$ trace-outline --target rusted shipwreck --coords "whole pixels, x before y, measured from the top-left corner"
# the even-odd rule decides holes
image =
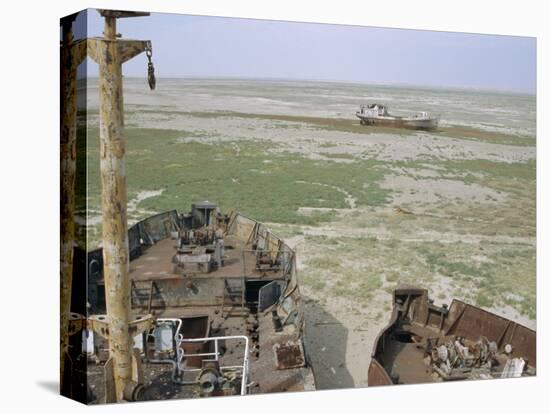
[[[425,111],[409,116],[398,116],[389,113],[386,105],[376,103],[372,104],[366,105],[361,105],[359,111],[356,112],[356,116],[360,119],[360,125],[366,125],[383,126],[421,130],[425,130],[429,131],[437,129],[439,122],[439,116],[434,116]]]
[[[275,392],[315,389],[314,378],[303,343],[304,319],[296,276],[295,252],[264,225],[239,213],[222,214],[213,202],[193,204],[191,212],[185,214],[169,211],[146,219],[129,228],[131,299],[131,313],[135,320],[150,319],[150,326],[134,338],[134,363],[141,365],[140,390],[133,389],[131,399],[143,400]],[[87,261],[88,273],[89,329],[82,331],[83,353],[87,361],[88,403],[109,401],[109,382],[105,364],[109,357],[108,342],[95,325],[105,318],[105,289],[103,279],[102,250],[98,249],[79,259]]]
[[[314,379],[303,344],[304,322],[296,276],[295,253],[263,225],[238,213],[223,215],[214,203],[206,202],[194,204],[190,213],[182,214],[171,211],[148,218],[128,228],[122,69],[124,63],[143,52],[147,58],[147,78],[151,91],[156,88],[151,40],[122,39],[117,27],[119,19],[145,17],[150,13],[99,9],[104,24],[103,37],[74,39],[73,28],[77,13],[61,19],[61,177],[60,368],[60,390],[62,394],[82,402],[119,402],[151,399],[242,394],[314,388]],[[86,169],[87,155],[77,149],[77,69],[87,56],[99,65],[99,130],[100,154],[102,249],[90,251],[86,239],[76,249],[76,193],[88,187],[87,175],[76,174],[77,163]]]
[[[457,380],[503,378],[533,376],[536,372],[536,332],[515,322],[455,299],[450,306],[437,306],[429,299],[427,289],[405,286],[396,289],[393,294],[393,309],[390,322],[379,334],[374,345],[368,373],[368,386],[399,384],[425,383]]]

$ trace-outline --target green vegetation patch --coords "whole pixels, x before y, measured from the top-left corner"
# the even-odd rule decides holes
[[[516,162],[512,163],[491,161],[482,159],[472,159],[470,160],[449,160],[442,163],[448,173],[459,173],[480,174],[492,178],[498,178],[512,180],[526,180],[530,181],[536,179],[536,160],[531,160],[524,162]]]
[[[185,212],[192,203],[201,200],[216,201],[224,211],[237,210],[246,215],[265,222],[313,225],[334,219],[336,212],[331,210],[301,214],[297,211],[301,207],[326,208],[347,208],[346,193],[354,197],[358,206],[373,206],[384,205],[388,199],[388,191],[379,187],[384,175],[382,164],[373,160],[359,160],[346,164],[330,161],[313,160],[295,153],[275,151],[278,145],[274,143],[249,140],[209,143],[185,139],[192,135],[187,131],[127,128],[125,132],[127,143],[126,166],[128,199],[132,201],[140,192],[163,190],[162,194],[145,199],[138,204],[136,212],[128,211],[135,219],[140,218],[140,211],[157,212],[174,209]],[[99,133],[98,128],[89,128],[88,133],[87,159],[89,184],[87,196],[90,210],[100,210],[100,183],[98,151]]]
[[[435,275],[439,274],[453,279],[455,284],[469,290],[473,300],[478,306],[486,307],[499,306],[507,304],[534,319],[536,310],[536,279],[532,276],[536,275],[535,262],[535,246],[491,244],[480,245],[459,243],[454,243],[451,249],[443,243],[434,242],[420,244],[416,249],[421,259],[425,262],[429,272]],[[514,292],[514,296],[508,296],[509,292]]]
[[[526,245],[489,243],[444,243],[436,241],[414,242],[396,239],[379,239],[375,237],[333,237],[305,235],[307,251],[302,254],[311,256],[305,263],[305,268],[300,273],[306,286],[314,286],[324,295],[335,295],[355,300],[366,305],[375,292],[383,290],[389,293],[399,284],[410,284],[428,288],[447,284],[451,296],[447,297],[439,291],[439,300],[456,298],[486,308],[508,305],[532,319],[536,316],[536,273],[535,246]]]

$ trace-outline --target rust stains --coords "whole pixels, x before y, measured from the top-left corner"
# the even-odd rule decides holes
[[[394,292],[394,306],[390,322],[379,334],[374,345],[368,376],[369,385],[406,384],[471,379],[501,378],[515,376],[530,376],[536,374],[536,332],[512,321],[482,309],[454,299],[450,306],[437,306],[428,298],[428,290],[414,287],[399,287]]]
[[[302,345],[301,341],[288,341],[284,343],[278,343],[274,344],[273,349],[275,356],[275,362],[277,369],[284,370],[284,369],[297,368],[305,366],[305,359]]]

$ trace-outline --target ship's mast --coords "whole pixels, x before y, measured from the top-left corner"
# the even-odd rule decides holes
[[[128,395],[133,395],[136,385],[133,374],[133,339],[129,332],[130,316],[129,246],[128,241],[126,176],[125,163],[126,141],[124,134],[122,78],[122,64],[143,51],[150,51],[150,43],[146,41],[120,40],[117,31],[117,18],[146,16],[150,13],[129,12],[106,10],[98,10],[105,20],[103,38],[88,39],[88,52],[99,65],[100,167],[102,194],[102,233],[105,289],[110,357],[114,382],[114,397],[116,401],[129,400]]]
[[[122,69],[116,37],[116,17],[103,13],[105,18],[104,39],[99,56],[99,82],[100,98],[99,102],[100,120],[100,169],[102,194],[102,234],[106,304],[110,330],[110,355],[113,360],[113,367],[117,400],[122,399],[122,393],[126,384],[131,380],[131,353],[132,345],[128,330],[130,318],[129,311],[129,262],[127,224],[127,204],[125,162],[126,141],[123,132]]]

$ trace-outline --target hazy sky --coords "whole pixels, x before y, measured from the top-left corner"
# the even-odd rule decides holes
[[[536,38],[422,31],[349,26],[179,15],[175,14],[152,14],[151,16],[118,20],[118,31],[126,38],[151,40],[153,45],[153,59],[158,77],[222,77],[299,79],[467,88],[476,88],[531,93],[536,93]],[[123,73],[127,76],[146,76],[146,57],[141,55],[123,65]],[[88,12],[88,36],[101,36],[104,21],[94,9]],[[97,65],[89,60],[87,76],[97,76]]]

